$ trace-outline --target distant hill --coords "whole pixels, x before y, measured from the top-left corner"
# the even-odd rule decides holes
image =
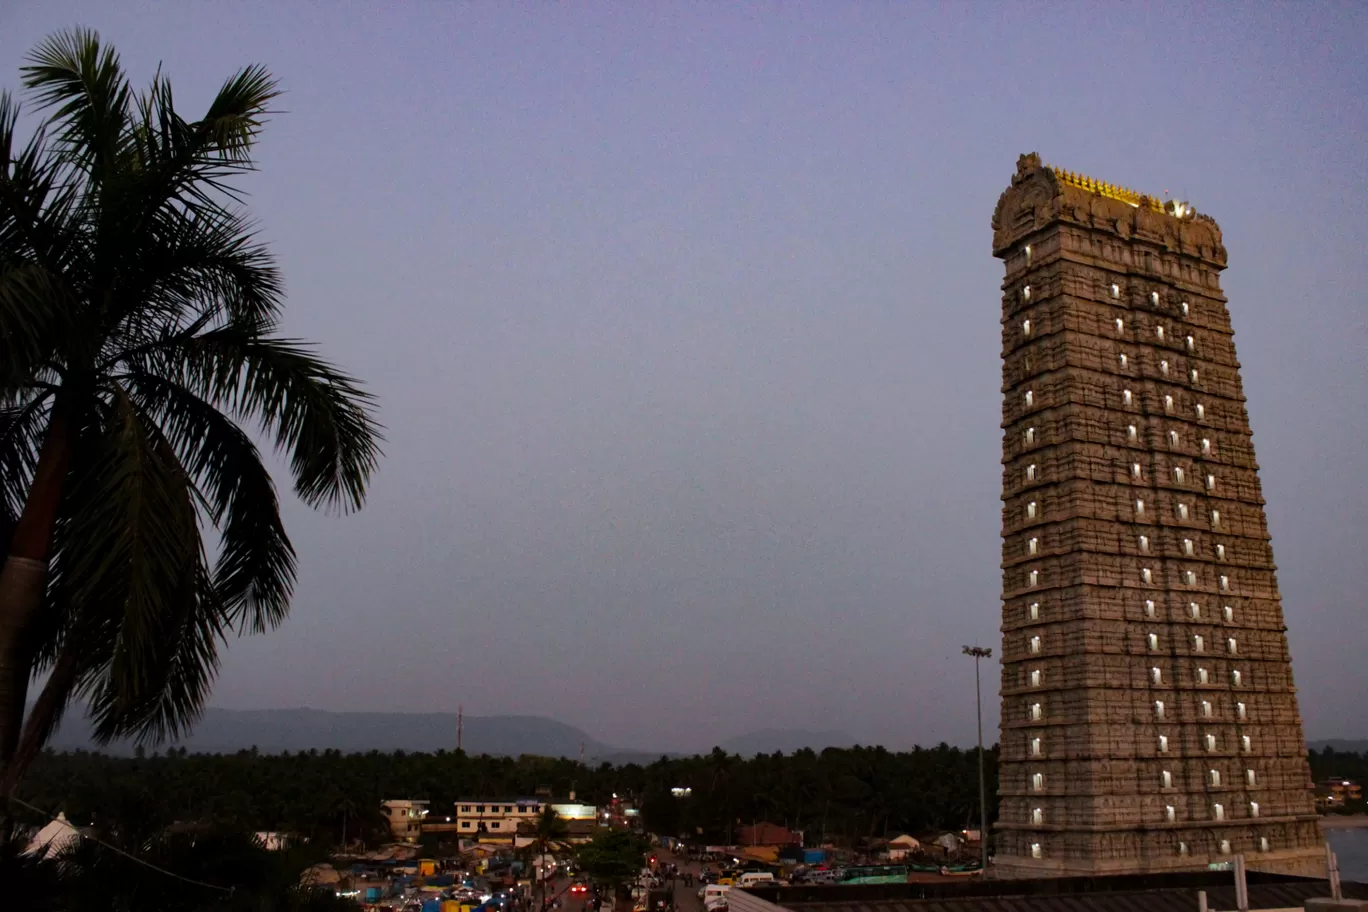
[[[1358,739],[1325,739],[1325,740],[1308,741],[1308,748],[1320,751],[1327,747],[1333,748],[1336,752],[1345,752],[1364,753],[1368,752],[1368,740]]]
[[[232,752],[253,747],[264,753],[334,748],[344,752],[389,751],[433,752],[440,749],[455,750],[457,738],[457,716],[453,713],[389,713],[333,712],[309,709],[271,710],[234,710],[210,708],[189,736],[171,746],[183,746],[193,752]],[[602,744],[575,727],[546,718],[530,716],[465,717],[462,744],[467,753],[515,756],[523,754],[578,758],[582,743],[586,757],[611,758],[634,753]],[[93,748],[90,723],[83,717],[69,716],[51,742],[55,749]],[[131,741],[103,748],[107,753],[132,754]]]
[[[761,754],[772,754],[777,751],[787,754],[806,748],[819,752],[828,747],[851,747],[857,741],[847,733],[838,731],[816,731],[797,729],[767,729],[753,732],[726,740],[720,745],[725,751],[745,757]]]

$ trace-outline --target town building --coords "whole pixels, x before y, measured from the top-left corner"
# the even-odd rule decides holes
[[[425,800],[400,799],[382,800],[383,813],[388,823],[395,842],[416,842],[422,830],[423,821],[427,814],[429,802]]]
[[[1316,802],[1318,806],[1327,809],[1340,808],[1351,802],[1361,801],[1363,797],[1362,789],[1359,783],[1352,780],[1336,778],[1322,780],[1316,787]]]
[[[1023,156],[993,215],[993,253],[1006,264],[1002,292],[1003,416],[1002,644],[1000,808],[995,862],[1002,876],[1054,876],[1196,869],[1243,854],[1253,869],[1301,874],[1324,873],[1324,860],[1258,472],[1226,301],[1218,280],[1227,258],[1218,223],[1181,202],[1165,202],[1041,163],[1035,154]]]
[[[518,834],[519,824],[534,824],[544,805],[539,798],[520,798],[486,799],[468,798],[457,800],[455,807],[456,813],[456,830],[460,836],[478,839],[496,837],[513,842]]]

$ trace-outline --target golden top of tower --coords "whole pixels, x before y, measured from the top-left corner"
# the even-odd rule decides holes
[[[1044,166],[1061,182],[1083,190],[1126,203],[1136,208],[1145,207],[1157,212],[1163,212],[1173,215],[1184,215],[1189,208],[1186,203],[1172,201],[1165,203],[1153,197],[1141,194],[1131,189],[1112,184],[1075,172],[1052,165]]]

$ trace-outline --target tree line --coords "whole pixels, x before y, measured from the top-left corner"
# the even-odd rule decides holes
[[[244,830],[282,830],[334,845],[345,839],[384,840],[387,830],[379,808],[386,798],[428,799],[434,820],[453,813],[457,799],[545,795],[604,806],[616,795],[636,805],[649,832],[717,844],[734,842],[741,826],[766,821],[803,831],[809,844],[830,841],[847,844],[898,833],[976,827],[978,818],[978,752],[945,746],[897,752],[875,746],[740,757],[715,748],[710,754],[682,758],[662,757],[652,763],[588,766],[564,758],[470,756],[461,751],[428,753],[343,753],[331,750],[269,755],[250,750],[231,754],[190,754],[181,749],[136,757],[117,757],[91,752],[45,752],[35,760],[18,793],[28,803],[98,827],[152,834],[169,826],[208,823]],[[991,817],[996,817],[996,747],[985,752]]]

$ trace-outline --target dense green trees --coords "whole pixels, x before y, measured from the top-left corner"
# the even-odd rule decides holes
[[[42,754],[23,784],[20,795],[32,803],[80,821],[150,831],[173,822],[212,820],[253,829],[284,829],[327,842],[340,842],[344,834],[374,842],[386,832],[378,810],[381,799],[403,797],[429,799],[434,817],[448,813],[456,798],[530,795],[542,787],[561,797],[574,788],[579,800],[605,804],[615,794],[638,801],[650,831],[714,842],[730,842],[739,825],[767,820],[807,832],[809,841],[844,841],[931,828],[958,829],[977,821],[977,767],[975,751],[942,746],[905,752],[863,747],[743,758],[717,750],[701,757],[660,759],[652,763],[590,768],[569,760],[534,757],[470,757],[460,752],[343,754],[333,751],[261,756],[250,750],[231,755],[187,755],[176,749],[165,755],[121,759],[85,752]],[[989,751],[989,796],[996,793],[996,751]],[[674,797],[673,788],[689,789],[688,797]]]
[[[254,168],[253,149],[278,88],[264,68],[249,67],[228,78],[201,116],[186,119],[175,107],[170,84],[160,72],[142,94],[132,89],[116,53],[87,30],[58,33],[34,50],[22,72],[29,99],[44,117],[25,141],[17,102],[0,91],[0,554],[6,555],[0,573],[0,791],[7,794],[50,735],[76,692],[89,702],[99,737],[172,735],[197,716],[209,692],[221,642],[232,633],[268,631],[285,617],[294,580],[295,555],[281,523],[274,483],[242,421],[260,426],[289,458],[295,491],[307,504],[347,509],[360,507],[379,452],[370,400],[355,382],[316,357],[306,345],[278,336],[283,282],[269,251],[256,240],[233,180]],[[27,687],[37,674],[44,686],[31,703]]]

